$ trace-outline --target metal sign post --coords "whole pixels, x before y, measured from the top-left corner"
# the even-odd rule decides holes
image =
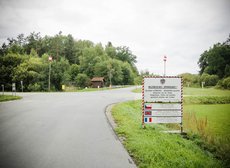
[[[164,62],[164,76],[166,76],[166,65],[167,57],[165,55],[163,60]]]
[[[48,85],[48,91],[50,91],[50,85],[51,71],[51,67],[52,57],[50,55],[48,59],[49,63],[49,72]]]
[[[182,79],[181,77],[171,76],[156,76],[158,77],[146,76],[148,77],[144,77],[143,81],[142,92],[142,122],[143,128],[145,124],[158,123],[176,123],[180,124],[181,128],[181,134],[183,131],[183,126],[182,122],[183,114],[183,93],[182,91],[183,87],[182,83]]]
[[[2,83],[1,87],[2,85],[2,95],[4,95],[4,85]]]
[[[16,84],[14,83],[12,83],[12,95],[15,95],[16,97]]]

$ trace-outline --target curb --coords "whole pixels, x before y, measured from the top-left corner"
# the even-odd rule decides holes
[[[115,128],[117,128],[117,124],[116,124],[112,115],[111,111],[114,105],[119,104],[117,103],[113,103],[115,104],[111,104],[107,106],[106,105],[105,111],[105,115],[107,119],[109,125],[111,126],[113,133],[114,134],[116,139],[120,141],[121,145],[122,145],[124,150],[126,151],[129,156],[128,162],[135,168],[137,168],[137,167],[131,156],[130,156],[128,151],[126,149],[123,144],[124,138],[123,140],[121,136],[120,138],[117,134],[116,135]]]

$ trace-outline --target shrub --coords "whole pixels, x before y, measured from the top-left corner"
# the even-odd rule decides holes
[[[37,83],[33,83],[35,84],[29,84],[28,89],[27,87],[28,91],[40,91],[41,89],[41,85]]]
[[[227,77],[227,78],[220,80],[217,85],[217,88],[230,89],[230,77]]]
[[[205,86],[215,86],[217,83],[219,79],[217,75],[211,75],[204,73],[203,75],[202,73],[201,79],[200,77],[201,82],[205,82]]]
[[[77,86],[82,88],[87,87],[90,85],[90,81],[89,77],[85,74],[80,74],[82,73],[78,74],[76,78],[75,79]]]
[[[222,85],[223,83],[223,87],[226,89],[230,89],[230,77],[228,77],[224,79]]]

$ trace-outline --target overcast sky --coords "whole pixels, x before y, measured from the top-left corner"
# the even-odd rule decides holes
[[[0,0],[0,45],[8,38],[17,37],[18,34],[23,33],[27,36],[31,31],[40,32],[42,36],[49,35],[54,35],[61,31],[65,35],[72,34],[75,39],[83,39],[90,40],[96,43],[100,42],[104,45],[110,40],[114,46],[128,46],[133,53],[137,56],[137,66],[139,70],[143,70],[147,69],[154,74],[163,74],[163,56],[167,55],[167,75],[175,75],[186,72],[197,73],[199,69],[197,63],[201,53],[216,43],[225,41],[230,33],[230,0],[134,0]]]

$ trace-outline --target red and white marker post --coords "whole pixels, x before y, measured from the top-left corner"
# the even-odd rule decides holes
[[[164,63],[164,76],[166,76],[166,65],[167,57],[165,55],[163,59]]]

